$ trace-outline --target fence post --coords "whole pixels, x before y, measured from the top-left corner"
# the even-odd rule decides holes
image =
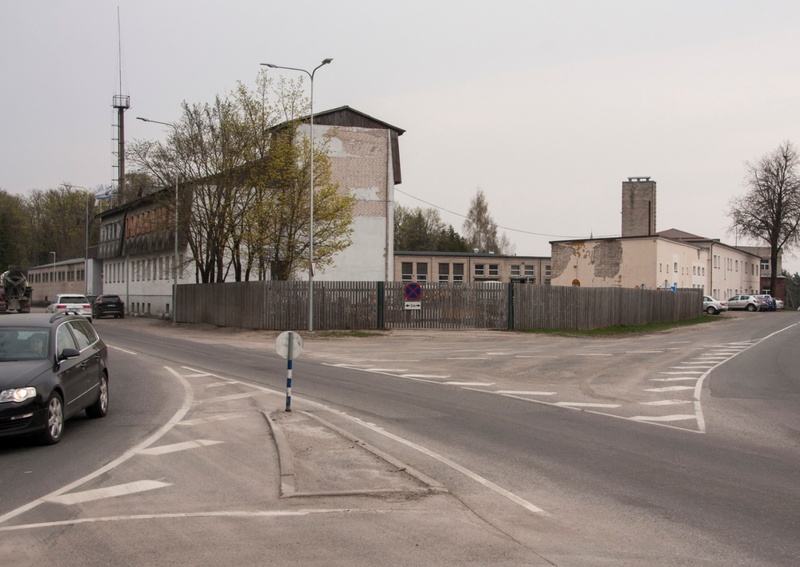
[[[515,321],[514,304],[514,283],[510,282],[508,285],[507,301],[508,301],[507,310],[507,330],[512,331],[514,330]]]
[[[377,329],[384,329],[385,323],[384,318],[385,296],[385,282],[381,281],[377,281]]]

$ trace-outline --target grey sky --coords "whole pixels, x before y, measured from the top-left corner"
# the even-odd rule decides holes
[[[486,194],[491,214],[522,255],[549,255],[549,241],[566,237],[613,236],[620,233],[621,182],[630,176],[649,176],[658,182],[658,229],[677,228],[734,244],[726,213],[730,197],[743,193],[744,166],[788,139],[799,145],[800,103],[800,3],[793,1],[434,1],[267,1],[90,0],[24,2],[0,0],[0,188],[19,194],[68,182],[87,187],[110,183],[115,174],[112,96],[119,92],[117,8],[121,15],[122,93],[132,97],[125,124],[127,139],[164,138],[167,129],[134,120],[137,115],[168,122],[179,118],[181,101],[205,103],[243,82],[252,86],[261,62],[311,69],[328,56],[335,61],[316,73],[315,111],[348,105],[407,131],[400,139],[403,180],[396,200],[405,206],[442,206],[442,218],[460,231],[465,213],[478,187]],[[800,264],[791,258],[786,267],[795,272]]]

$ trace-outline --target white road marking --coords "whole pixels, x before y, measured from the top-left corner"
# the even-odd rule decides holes
[[[482,387],[486,387],[494,385],[494,383],[480,382],[465,382],[447,381],[442,383],[446,385],[457,386],[469,386]]]
[[[202,405],[212,403],[216,403],[240,399],[250,398],[261,394],[258,392],[247,392],[245,393],[233,394],[225,396],[220,396],[196,401],[194,405]]]
[[[137,352],[131,351],[122,348],[109,345],[106,345],[110,348],[112,348],[115,350],[126,353],[127,354],[136,355],[140,354]]]
[[[368,367],[364,367],[363,369],[371,372],[388,374],[392,374],[397,373],[397,374],[404,373],[408,371],[408,369],[400,368],[384,368]]]
[[[697,380],[697,377],[675,377],[671,378],[656,378],[650,379],[650,381],[657,382],[664,382],[687,381],[693,381]]]
[[[202,447],[221,443],[220,441],[200,439],[202,440],[189,441],[168,445],[148,448],[137,451],[138,454],[145,455],[160,455]]]
[[[161,488],[171,486],[171,484],[152,480],[143,480],[124,484],[79,492],[43,498],[45,502],[67,505],[71,505],[132,494]]]
[[[637,351],[626,351],[625,355],[626,354],[658,354],[664,352],[663,350],[639,350]]]
[[[398,377],[407,378],[415,378],[441,380],[445,380],[451,377],[450,375],[438,375],[416,374],[402,374]]]
[[[206,423],[229,420],[247,417],[247,414],[241,413],[236,413],[234,414],[222,414],[212,415],[207,417],[181,421],[178,425],[185,426],[192,426]]]
[[[641,405],[659,406],[674,405],[685,404],[689,404],[694,403],[690,400],[676,400],[673,399],[669,400],[662,400],[647,402],[640,402]]]
[[[554,395],[558,392],[531,391],[504,390],[500,390],[495,393],[506,395],[524,395],[545,396],[549,396]]]
[[[617,408],[621,405],[617,404],[591,403],[581,402],[557,402],[552,405],[568,407],[574,407],[607,408]]]
[[[630,417],[631,420],[636,421],[661,422],[667,422],[687,420],[696,420],[697,415],[691,414],[687,414],[683,415],[654,416],[636,416]]]
[[[237,511],[206,511],[187,513],[176,513],[146,514],[123,516],[112,516],[88,518],[78,518],[67,520],[10,526],[6,527],[0,527],[0,532],[20,531],[34,529],[106,522],[129,521],[137,521],[155,519],[175,519],[217,517],[246,518],[265,518],[303,516],[314,514],[328,514],[332,513],[349,514],[362,514],[391,513],[386,509],[363,509],[359,510],[351,509],[319,509],[285,510]]]
[[[659,374],[668,375],[679,375],[692,374],[696,374],[700,375],[704,373],[701,369],[696,371],[692,370],[685,370],[683,371],[665,371],[659,372]]]
[[[447,360],[488,360],[488,357],[482,356],[480,357],[449,357],[445,359]]]
[[[575,356],[607,356],[605,357],[615,356],[611,353],[575,353]]]
[[[645,389],[645,391],[652,392],[669,392],[673,391],[692,390],[694,389],[694,386],[668,386],[670,387],[656,388],[651,388]]]

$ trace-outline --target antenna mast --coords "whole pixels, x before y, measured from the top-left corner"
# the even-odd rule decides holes
[[[124,194],[125,184],[125,154],[124,131],[124,111],[130,107],[130,96],[122,94],[121,30],[120,25],[119,7],[118,9],[118,46],[119,68],[119,94],[113,96],[113,107],[117,109],[117,122],[116,126],[118,130],[117,141],[118,145],[117,150],[117,191],[118,195]]]

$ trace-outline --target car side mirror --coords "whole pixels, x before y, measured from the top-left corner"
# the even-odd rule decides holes
[[[74,348],[68,348],[63,349],[59,354],[58,361],[79,357],[81,352]]]

